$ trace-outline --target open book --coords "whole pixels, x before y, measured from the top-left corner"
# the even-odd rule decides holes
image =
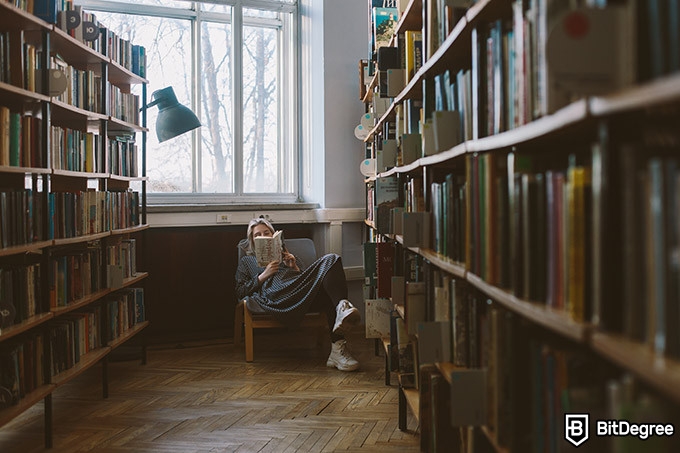
[[[281,230],[274,232],[272,237],[261,236],[254,238],[255,254],[259,266],[264,267],[271,261],[282,261],[283,243],[283,235]]]

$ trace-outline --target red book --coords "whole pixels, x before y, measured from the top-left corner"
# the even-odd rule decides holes
[[[391,297],[391,281],[393,273],[393,268],[394,248],[392,244],[387,242],[376,243],[376,258],[377,280],[377,298],[387,298]]]

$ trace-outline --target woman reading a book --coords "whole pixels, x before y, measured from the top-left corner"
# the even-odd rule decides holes
[[[250,221],[247,231],[248,247],[247,254],[240,259],[236,274],[236,293],[239,298],[249,297],[260,305],[264,311],[276,317],[280,322],[292,327],[296,325],[308,311],[317,311],[325,313],[329,324],[332,348],[326,365],[344,371],[353,371],[359,367],[359,363],[349,355],[343,333],[352,324],[357,323],[360,319],[359,311],[347,300],[348,291],[340,255],[334,254],[324,255],[312,263],[303,263],[283,247],[282,259],[270,261],[265,265],[260,265],[255,255],[256,246],[255,242],[257,237],[274,237],[275,229],[265,218],[257,218]]]

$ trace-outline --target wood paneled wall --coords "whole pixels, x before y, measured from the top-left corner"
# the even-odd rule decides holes
[[[147,305],[147,317],[151,322],[146,333],[146,342],[153,343],[190,339],[229,338],[233,337],[233,322],[235,301],[234,278],[237,266],[236,244],[245,237],[246,227],[242,225],[235,226],[211,227],[153,228],[145,231],[143,254],[140,258],[139,270],[148,271],[150,276],[145,283],[145,298]],[[287,238],[302,237],[313,237],[314,225],[305,224],[283,226]]]

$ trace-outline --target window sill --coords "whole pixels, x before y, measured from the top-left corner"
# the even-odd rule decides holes
[[[182,205],[162,206],[156,205],[148,207],[147,221],[151,228],[178,227],[225,226],[234,225],[247,225],[253,218],[264,216],[276,225],[308,223],[321,223],[325,224],[349,222],[358,222],[363,223],[365,216],[365,208],[345,208],[323,209],[314,203],[297,203],[289,204],[207,205]]]
[[[151,214],[160,213],[176,213],[207,212],[240,211],[246,211],[250,212],[259,210],[263,211],[274,210],[300,210],[319,209],[318,203],[262,203],[254,202],[252,203],[237,203],[207,204],[196,203],[176,204],[149,204],[146,211]]]

